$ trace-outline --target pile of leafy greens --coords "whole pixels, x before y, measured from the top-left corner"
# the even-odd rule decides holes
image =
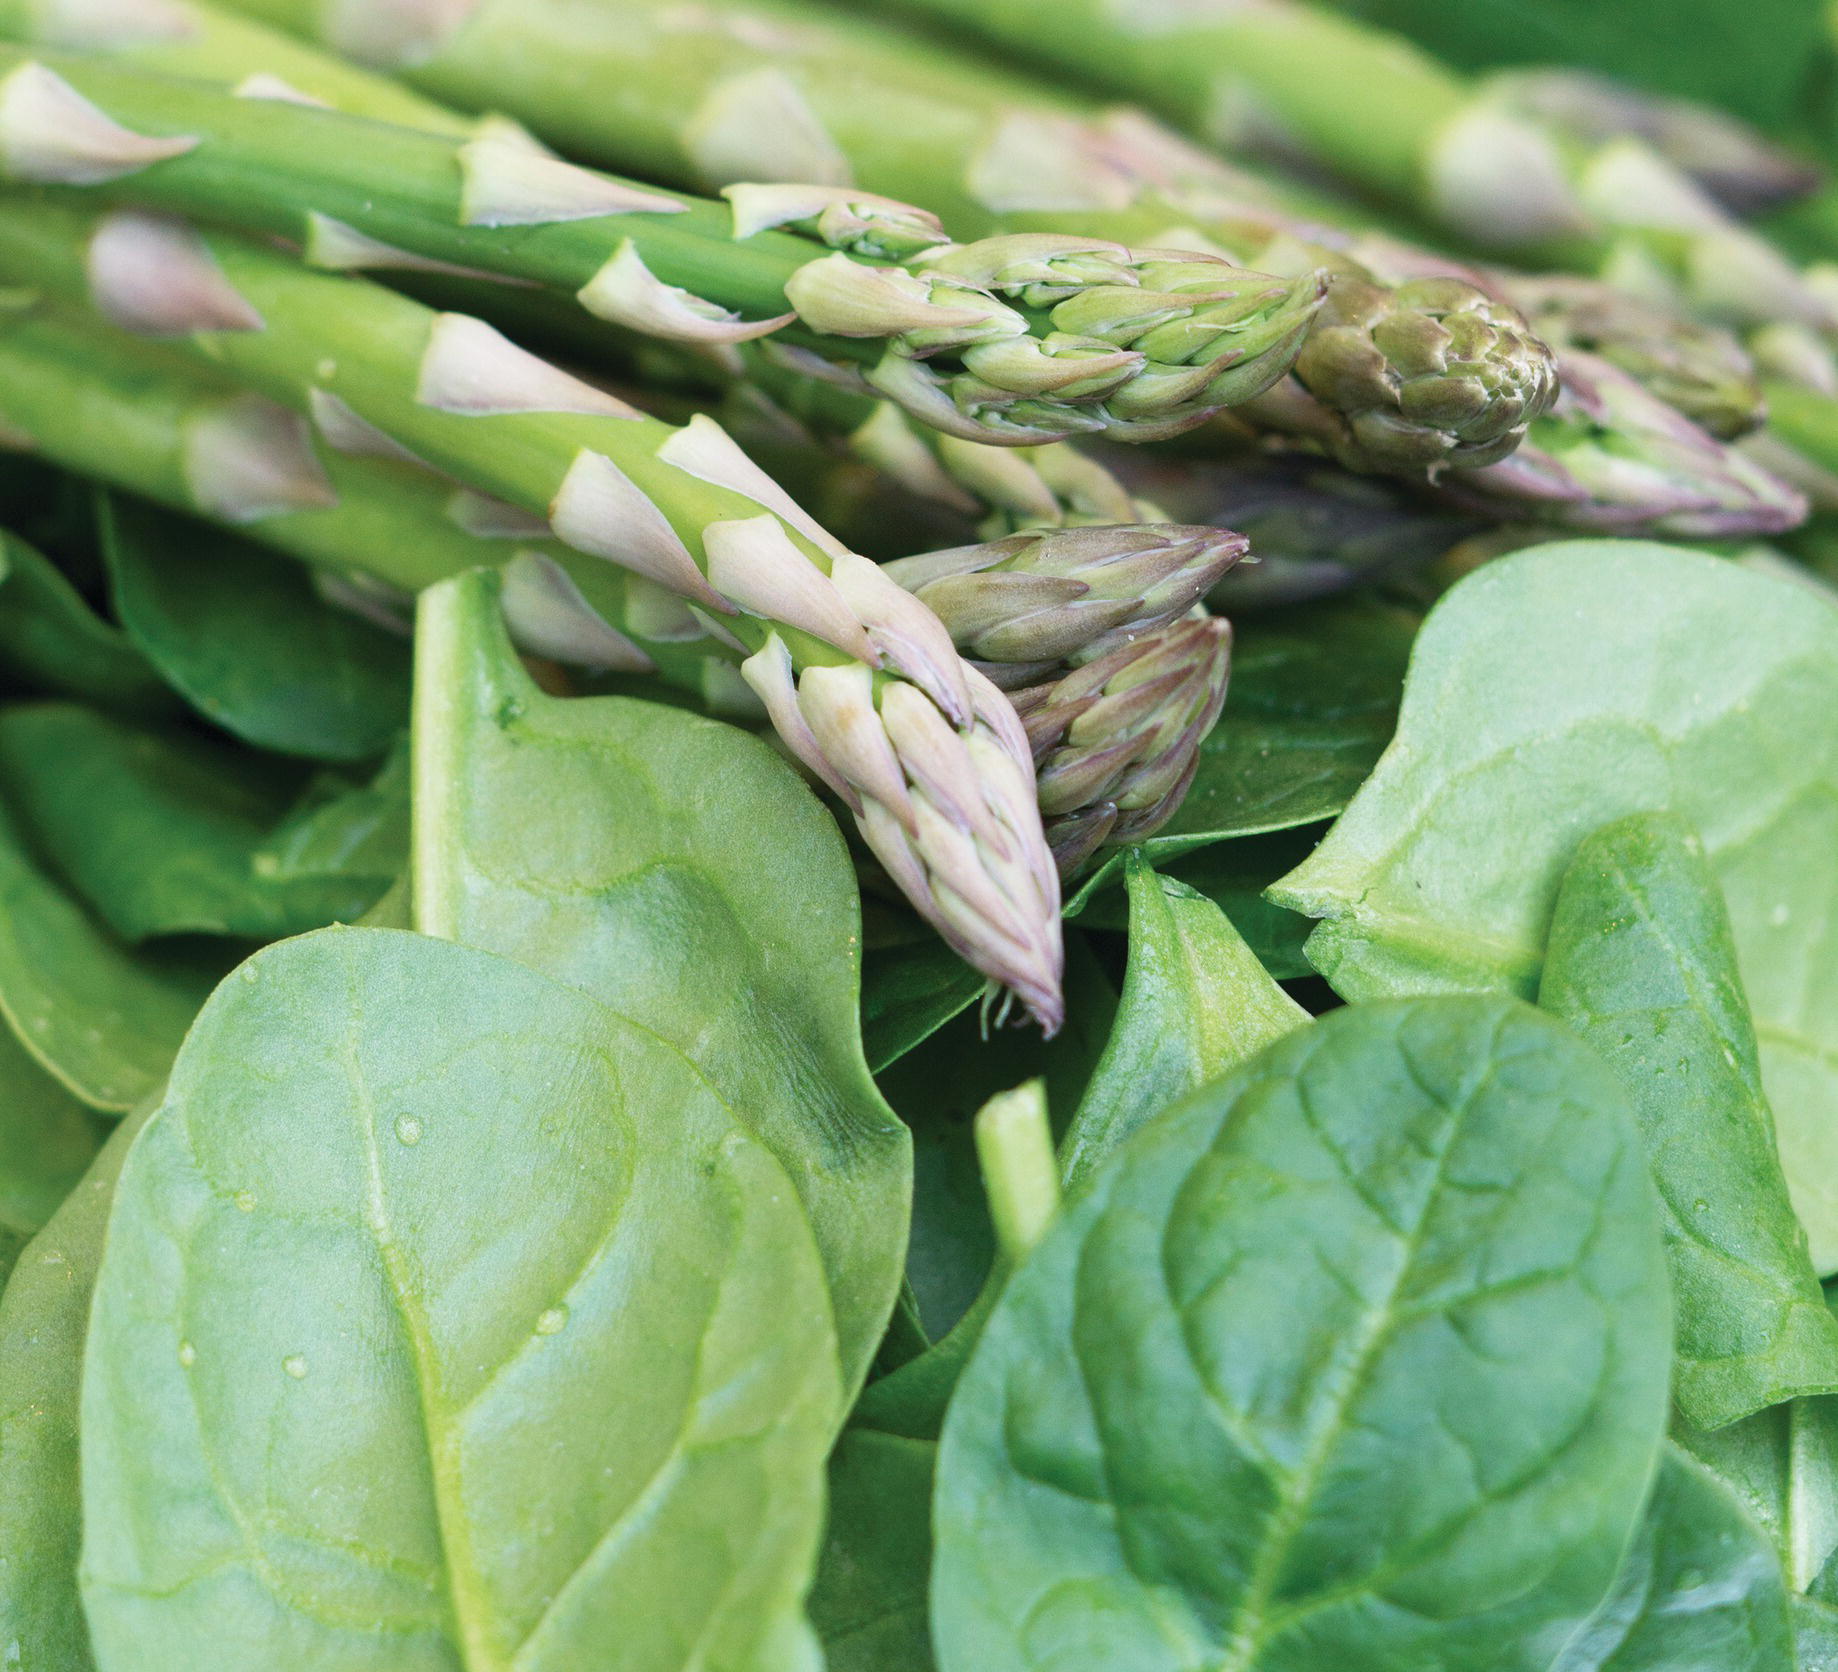
[[[1838,608],[1789,582],[1699,553],[1622,541],[1546,546],[1487,565],[1418,616],[1377,601],[1298,606],[1245,624],[1233,698],[1178,821],[1092,876],[1068,906],[1069,1026],[1056,1038],[982,1028],[975,980],[858,877],[837,825],[778,753],[735,726],[623,695],[551,695],[510,647],[487,572],[426,593],[413,640],[329,606],[292,567],[158,512],[80,504],[0,553],[0,1265],[0,1665],[28,1672],[204,1669],[834,1672],[1781,1672],[1838,1665],[1838,1327],[1821,1288],[1838,1248]]]

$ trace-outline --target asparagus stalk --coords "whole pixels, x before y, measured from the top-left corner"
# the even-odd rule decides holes
[[[287,409],[195,369],[167,350],[64,319],[42,307],[0,313],[0,422],[10,443],[73,471],[232,527],[315,568],[335,598],[368,611],[380,593],[404,620],[415,591],[481,565],[501,568],[501,602],[514,640],[529,653],[606,672],[666,681],[706,711],[752,724],[766,716],[741,678],[732,646],[708,634],[681,603],[643,579],[547,539],[533,519],[397,462],[343,456],[316,444],[307,425]],[[1066,585],[1053,606],[1036,594],[1019,599],[1003,590],[1016,543],[948,555],[964,569],[994,571],[980,588],[974,579],[953,601],[962,614],[986,621],[1008,607],[1013,631],[991,630],[991,654],[1014,651],[1021,663],[988,665],[1012,684],[1048,684],[1117,643],[1116,612],[1086,606],[1104,587],[1112,600],[1124,592],[1115,566],[1135,566],[1138,596],[1128,618],[1147,635],[1169,626],[1243,549],[1240,538],[1212,530],[1161,531],[1163,551],[1184,531],[1199,548],[1178,580],[1167,563],[1143,565],[1145,529],[1083,530],[1085,563],[1061,561],[1057,571],[1093,574],[1097,586]]]
[[[467,118],[389,78],[377,76],[234,12],[173,0],[0,0],[0,39],[58,51],[98,52],[145,70],[236,88],[243,96],[317,103],[355,115],[469,139],[487,133],[507,134],[505,118]]]
[[[1023,448],[995,447],[952,436],[915,422],[897,406],[874,397],[872,391],[841,386],[826,376],[810,376],[768,344],[743,350],[740,381],[730,386],[725,404],[743,424],[757,432],[775,429],[813,448],[830,441],[847,454],[894,479],[911,494],[977,520],[979,537],[988,540],[1035,528],[1167,522],[1156,506],[1132,494],[1108,468],[1070,442]]]
[[[1487,86],[1505,106],[1554,127],[1582,146],[1602,146],[1627,133],[1637,136],[1733,214],[1755,217],[1812,194],[1822,184],[1823,172],[1727,113],[1692,101],[1662,96],[1590,70],[1549,66],[1501,72],[1490,77]]]
[[[7,442],[78,474],[227,526],[315,568],[338,597],[406,599],[432,583],[477,566],[501,566],[507,620],[522,650],[597,670],[662,677],[716,710],[751,713],[755,705],[724,651],[676,597],[640,577],[548,538],[546,525],[513,507],[388,458],[347,456],[324,446],[303,417],[163,348],[75,322],[39,306],[0,311],[0,422]]]
[[[676,431],[525,353],[475,319],[436,313],[361,279],[310,271],[273,248],[126,209],[95,215],[47,202],[0,198],[0,269],[14,281],[89,299],[105,319],[137,318],[193,331],[173,344],[306,415],[335,448],[413,459],[546,521],[578,553],[622,566],[682,596],[710,632],[730,638],[785,744],[853,810],[867,843],[918,908],[972,964],[1017,996],[1048,1029],[1061,1020],[1058,882],[1034,804],[1027,741],[1005,697],[960,659],[934,615],[812,521],[709,420]]]
[[[1256,275],[1209,256],[1127,249],[1101,240],[1049,234],[950,244],[930,214],[866,194],[807,187],[732,187],[730,205],[660,192],[489,138],[465,142],[277,99],[239,99],[217,88],[71,57],[0,47],[0,174],[20,183],[106,187],[112,196],[300,242],[310,264],[331,268],[414,267],[495,275],[573,298],[595,318],[677,340],[718,345],[781,332],[862,362],[867,380],[937,424],[977,438],[1035,442],[1107,428],[1140,440],[1173,433],[1265,388],[1289,368],[1322,295],[1321,277]]]
[[[1474,247],[1549,266],[1595,268],[1717,320],[1748,327],[1785,319],[1829,330],[1838,322],[1830,303],[1771,245],[1728,215],[1696,182],[1635,134],[1592,145],[1515,106],[1510,82],[1497,87],[1464,77],[1399,37],[1299,0],[1271,0],[1197,8],[1119,7],[1106,0],[904,0],[909,10],[961,26],[1026,57],[1047,62],[1148,107],[1192,133],[1231,147],[1266,142],[1431,221]],[[476,10],[444,49],[455,51],[483,34]],[[296,0],[258,0],[271,15],[302,11]]]
[[[1127,114],[1095,115],[1013,77],[861,19],[726,0],[686,8],[667,0],[628,0],[610,16],[552,0],[486,0],[456,32],[428,42],[406,73],[461,103],[507,107],[577,153],[636,172],[710,188],[758,178],[852,184],[930,204],[956,232],[986,236],[1049,231],[1207,252],[1301,278],[1323,263],[1336,271],[1331,309],[1339,327],[1311,355],[1303,377],[1325,403],[1350,402],[1340,451],[1368,469],[1421,472],[1425,461],[1461,468],[1505,455],[1556,392],[1550,359],[1509,305],[1451,282],[1402,292],[1378,285],[1346,255],[1325,247],[1278,195]],[[268,14],[350,49],[351,32],[307,8],[277,7]],[[621,88],[616,103],[571,92],[589,84]]]

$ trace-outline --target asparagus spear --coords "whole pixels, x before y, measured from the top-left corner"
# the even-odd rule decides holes
[[[1490,91],[1507,107],[1554,126],[1582,145],[1601,146],[1625,134],[1635,134],[1733,214],[1755,216],[1806,197],[1822,184],[1822,171],[1725,112],[1688,100],[1662,96],[1590,70],[1547,66],[1501,72],[1487,78]]]
[[[1515,106],[1510,90],[1464,77],[1399,37],[1299,0],[1177,8],[1096,0],[902,0],[909,10],[958,25],[1029,58],[1052,63],[1112,92],[1131,97],[1194,134],[1233,147],[1266,142],[1448,229],[1469,245],[1549,266],[1595,268],[1713,318],[1747,327],[1787,319],[1827,330],[1838,324],[1832,305],[1771,244],[1729,216],[1693,179],[1634,134],[1590,145]],[[485,5],[461,22],[443,52],[461,51],[487,35],[491,8]],[[269,15],[298,14],[298,0],[256,0]]]
[[[1805,497],[1776,476],[1682,417],[1617,367],[1574,350],[1564,358],[1564,393],[1555,412],[1537,427],[1530,442],[1509,459],[1486,469],[1447,477],[1440,490],[1454,503],[1505,519],[1549,520],[1608,533],[1640,533],[1691,539],[1718,539],[1783,532],[1798,525],[1808,513]]]
[[[319,103],[351,114],[466,138],[494,132],[508,137],[504,118],[477,119],[463,116],[389,78],[377,76],[233,12],[175,0],[0,0],[0,38],[54,50],[105,53],[142,69],[236,88],[243,96]]]
[[[1161,829],[1179,808],[1199,764],[1199,746],[1222,711],[1229,677],[1232,637],[1228,622],[1202,614],[1126,644],[1048,685],[1018,692],[1015,699],[1035,751],[1040,799],[1049,838],[1064,875],[1070,876],[1101,846],[1141,840]]]
[[[346,456],[322,445],[300,415],[156,345],[74,322],[40,306],[0,310],[0,421],[9,442],[72,471],[231,527],[316,568],[339,596],[403,598],[443,578],[483,564],[506,567],[504,598],[509,624],[522,649],[599,670],[658,676],[691,692],[704,704],[726,709],[751,695],[713,653],[722,650],[678,600],[642,578],[548,538],[544,524],[510,506],[388,458]]]
[[[463,30],[408,69],[428,85],[470,104],[504,105],[581,154],[644,174],[710,187],[758,177],[851,183],[932,205],[952,228],[967,235],[1050,231],[1214,253],[1302,278],[1322,263],[1336,270],[1338,330],[1309,359],[1310,384],[1330,406],[1344,394],[1350,402],[1342,455],[1351,455],[1361,432],[1371,444],[1361,467],[1420,471],[1424,459],[1460,467],[1506,453],[1555,392],[1550,359],[1507,304],[1449,284],[1402,294],[1378,285],[1346,255],[1326,248],[1272,192],[1127,115],[1101,119],[1016,78],[857,19],[719,0],[687,9],[668,0],[628,0],[613,27],[587,7],[520,2],[476,10]],[[617,103],[569,92],[591,84],[621,87]],[[304,10],[275,13],[298,28],[311,23]],[[333,22],[321,33],[349,47],[350,35]]]
[[[707,634],[683,605],[641,578],[548,539],[532,519],[398,462],[341,456],[322,447],[293,413],[190,366],[169,351],[63,318],[41,306],[0,313],[0,423],[10,443],[73,471],[229,526],[315,567],[335,599],[372,614],[379,596],[404,621],[416,590],[473,567],[500,566],[502,604],[514,638],[529,653],[616,674],[662,680],[688,694],[699,709],[749,724],[766,718],[758,700],[741,679],[733,646]],[[948,554],[961,567],[997,571],[959,590],[957,610],[985,621],[1010,609],[1010,631],[991,630],[990,654],[1021,657],[1015,667],[989,664],[1011,684],[1048,684],[1114,645],[1123,619],[1149,637],[1173,622],[1242,551],[1242,539],[1213,530],[1165,531],[1152,547],[1143,529],[1086,530],[1083,553],[1042,556],[1036,567],[1072,579],[1054,601],[1003,592],[1016,543],[1003,542],[979,565],[976,551]],[[1178,562],[1143,562],[1148,550],[1166,552],[1189,536],[1185,576],[1173,575]],[[1132,560],[1138,584],[1133,608],[1117,609]]]
[[[0,268],[11,280],[90,300],[104,317],[191,331],[173,344],[307,415],[334,447],[411,458],[547,521],[566,546],[634,571],[685,598],[709,631],[730,637],[747,658],[742,667],[786,743],[854,812],[866,841],[920,910],[971,963],[1016,995],[1048,1029],[1061,1020],[1058,883],[1033,800],[1027,743],[1007,699],[961,660],[931,612],[822,530],[709,421],[675,431],[518,349],[478,320],[434,312],[361,279],[307,270],[276,249],[127,209],[101,215],[17,197],[0,199]]]
[[[490,138],[466,142],[277,99],[238,99],[218,89],[103,63],[0,47],[0,174],[20,183],[106,187],[113,196],[301,242],[310,264],[341,269],[391,266],[493,274],[572,297],[594,317],[675,340],[724,344],[782,331],[862,362],[869,381],[935,423],[978,438],[1033,442],[1107,428],[1143,440],[1174,432],[1266,387],[1288,369],[1322,295],[1321,277],[1256,275],[1209,256],[1132,250],[1100,240],[1047,234],[950,244],[929,214],[865,194],[800,187],[733,187],[731,206],[653,190]]]

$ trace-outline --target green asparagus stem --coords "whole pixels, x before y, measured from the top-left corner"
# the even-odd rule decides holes
[[[73,471],[222,523],[316,568],[338,600],[369,611],[378,601],[406,621],[415,591],[480,565],[503,568],[502,602],[515,639],[526,652],[602,671],[664,681],[686,693],[701,710],[755,724],[766,715],[737,670],[738,652],[704,630],[680,603],[639,577],[546,538],[530,519],[399,462],[342,456],[314,442],[309,428],[289,411],[196,368],[169,350],[72,322],[42,308],[18,308],[0,315],[0,423],[12,443]],[[1143,599],[1136,616],[1152,628],[1179,614],[1242,542],[1207,529],[1210,547],[1227,555],[1193,571],[1178,593],[1163,579],[1159,614]],[[1068,656],[1088,658],[1115,637],[1089,617],[1084,635],[1060,640]],[[1036,660],[1017,670],[1036,684],[1065,671]],[[1140,550],[1145,529],[1123,529],[1110,549]],[[1013,555],[1011,541],[990,551],[990,568]],[[960,566],[977,567],[974,550],[949,555]],[[980,608],[974,586],[958,601],[966,611]]]
[[[716,709],[753,711],[749,695],[722,648],[672,595],[624,570],[565,547],[528,515],[397,461],[343,455],[321,444],[300,416],[158,346],[72,322],[40,307],[0,311],[0,423],[12,443],[67,469],[227,526],[315,567],[340,597],[406,599],[436,581],[481,565],[504,566],[507,618],[525,651],[593,668],[661,677]]]
[[[1426,463],[1457,468],[1504,456],[1556,394],[1550,357],[1506,304],[1448,282],[1406,294],[1378,284],[1269,185],[1228,169],[1129,113],[1099,114],[964,57],[863,19],[780,5],[721,0],[687,9],[669,0],[626,0],[612,16],[550,0],[486,0],[405,71],[444,98],[508,109],[572,151],[649,176],[710,188],[763,177],[853,184],[928,204],[961,236],[1050,231],[1213,253],[1299,277],[1322,264],[1336,270],[1333,344],[1298,367],[1305,384],[1329,408],[1348,402],[1339,453],[1367,469],[1421,473]],[[263,6],[269,16],[348,46],[348,34],[306,7]],[[583,85],[620,86],[618,102],[579,96]]]
[[[1499,274],[1496,282],[1545,339],[1559,349],[1582,349],[1612,362],[1660,399],[1720,439],[1734,439],[1753,432],[1766,421],[1768,411],[1753,357],[1730,331],[1698,321],[1599,280],[1579,276]]]
[[[386,77],[380,77],[235,13],[181,0],[11,0],[0,0],[0,38],[49,50],[99,53],[136,68],[237,88],[244,97],[313,101],[357,116],[471,138],[486,132],[504,132],[502,117],[481,121],[460,115]]]
[[[778,332],[861,362],[868,380],[934,423],[977,438],[1035,442],[1107,428],[1143,440],[1174,432],[1263,389],[1287,371],[1321,297],[1322,279],[1310,271],[1288,279],[1246,272],[1214,257],[1133,251],[1102,241],[1050,234],[951,245],[926,213],[865,195],[803,187],[734,187],[731,205],[663,193],[489,138],[466,142],[281,100],[237,98],[218,89],[75,58],[0,47],[0,174],[24,184],[105,186],[113,197],[298,241],[310,264],[332,268],[401,267],[486,273],[572,297],[595,318],[675,340],[718,345]]]
[[[123,287],[152,313],[200,283],[214,291],[230,328],[174,338],[174,345],[307,415],[335,447],[410,457],[549,523],[557,537],[580,553],[626,567],[684,598],[709,632],[730,637],[785,744],[853,810],[868,844],[918,908],[970,962],[1019,998],[1049,1030],[1061,1020],[1058,886],[1033,799],[1027,742],[1005,697],[959,658],[935,616],[818,526],[707,419],[677,431],[520,350],[476,319],[439,314],[363,280],[307,270],[276,249],[127,209],[98,216],[53,203],[0,197],[0,273],[66,296],[88,295],[105,319],[124,316]]]
[[[1688,100],[1666,97],[1592,71],[1558,66],[1504,71],[1489,78],[1489,89],[1508,107],[1554,127],[1584,146],[1603,146],[1628,133],[1639,137],[1733,214],[1755,216],[1806,197],[1823,183],[1820,170],[1737,119],[1717,109]]]
[[[1510,82],[1497,88],[1465,78],[1396,36],[1298,0],[1264,0],[1199,8],[1152,0],[902,0],[909,10],[952,22],[1028,57],[1047,62],[1144,105],[1196,135],[1236,148],[1261,142],[1297,156],[1442,227],[1473,247],[1545,265],[1596,269],[1711,318],[1747,327],[1786,319],[1830,330],[1838,320],[1829,302],[1769,243],[1730,217],[1695,181],[1634,134],[1591,146],[1514,106]],[[477,13],[445,49],[453,52],[478,33]],[[263,0],[269,12],[298,12],[293,0]]]
[[[734,385],[727,405],[741,410],[747,422],[756,428],[777,427],[810,443],[833,441],[851,456],[897,480],[913,494],[979,520],[979,535],[986,540],[1036,527],[1168,521],[1155,506],[1131,494],[1108,469],[1071,443],[1058,443],[1026,448],[989,446],[946,434],[916,422],[894,405],[822,377],[807,375],[768,344],[742,350],[741,381]]]

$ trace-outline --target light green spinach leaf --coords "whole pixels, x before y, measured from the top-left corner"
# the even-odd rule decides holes
[[[1120,1006],[1103,1055],[1060,1147],[1067,1188],[1078,1185],[1146,1120],[1311,1018],[1275,983],[1217,905],[1186,885],[1158,876],[1141,849],[1131,851],[1125,868],[1130,911],[1129,958]]]
[[[1838,1672],[1838,1608],[1801,1596],[1793,1601],[1793,1616],[1797,1672]]]
[[[317,1672],[580,1668],[616,1651],[629,1672],[815,1665],[800,1605],[819,1545],[823,1465],[842,1397],[827,1295],[811,1232],[781,1168],[681,1053],[582,994],[503,958],[396,930],[332,929],[265,949],[222,984],[187,1039],[165,1098],[124,1161],[92,1311],[81,1406],[84,1600],[100,1666],[154,1672],[311,1665]]]
[[[1702,1431],[1686,1423],[1675,1424],[1674,1437],[1678,1444],[1732,1489],[1749,1514],[1772,1538],[1791,1589],[1801,1592],[1813,1586],[1838,1549],[1838,1396],[1823,1396],[1788,1401],[1716,1431]]]
[[[1723,899],[1696,837],[1670,814],[1620,820],[1583,840],[1558,893],[1540,993],[1540,1005],[1567,1022],[1615,1068],[1637,1113],[1659,1196],[1676,1303],[1678,1337],[1674,1395],[1686,1419],[1697,1428],[1715,1428],[1796,1396],[1838,1392],[1838,1322],[1828,1310],[1787,1192],[1761,1079],[1757,1049]]]
[[[1556,1661],[1550,1672],[1795,1672],[1794,1638],[1788,1590],[1775,1549],[1727,1486],[1676,1448],[1666,1447],[1642,1522],[1608,1599],[1591,1622]]]
[[[319,597],[305,568],[231,533],[122,496],[106,495],[99,520],[114,607],[128,635],[174,689],[205,717],[255,747],[326,761],[364,761],[381,754],[407,723],[411,683],[409,646],[399,637]]]
[[[87,1672],[94,1664],[77,1584],[80,1538],[78,1415],[85,1334],[117,1179],[129,1145],[154,1106],[150,1101],[123,1120],[67,1200],[25,1250],[0,1300],[0,1552],[0,1640],[21,1672]]]
[[[1542,1672],[1604,1598],[1640,1512],[1663,1431],[1670,1341],[1669,1293],[1651,1187],[1627,1100],[1599,1060],[1557,1024],[1510,999],[1443,998],[1354,1006],[1291,1035],[1143,1128],[1093,1179],[1010,1282],[955,1396],[944,1434],[935,1507],[934,1638],[945,1672],[1108,1666],[1162,1672],[1202,1665],[1240,1672]]]
[[[587,992],[679,1048],[782,1163],[809,1214],[830,1280],[847,1378],[864,1376],[901,1281],[911,1176],[910,1140],[868,1076],[859,1033],[859,905],[852,868],[835,822],[770,747],[732,727],[659,705],[618,698],[554,699],[539,691],[516,659],[497,609],[497,576],[478,571],[424,593],[419,631],[415,733],[414,898],[418,928],[506,955]]]
[[[1699,553],[1630,541],[1558,543],[1511,555],[1462,580],[1433,611],[1415,649],[1396,743],[1318,851],[1271,892],[1278,903],[1327,920],[1308,942],[1311,959],[1345,997],[1483,988],[1535,992],[1558,884],[1582,837],[1621,816],[1671,810],[1700,834],[1727,902],[1789,1186],[1821,1274],[1838,1267],[1838,733],[1838,613],[1816,606],[1798,588]]]
[[[268,842],[296,799],[291,773],[276,777],[272,762],[198,735],[143,729],[74,703],[23,704],[0,711],[0,783],[33,845],[116,934],[131,943],[170,935],[211,934],[266,941],[361,916],[388,886],[391,873],[353,875],[344,870],[284,872]]]

